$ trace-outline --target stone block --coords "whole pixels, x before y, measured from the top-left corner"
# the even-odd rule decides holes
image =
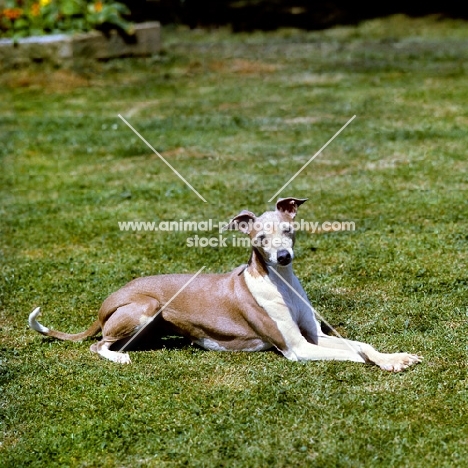
[[[73,60],[86,58],[95,59],[107,59],[126,56],[146,57],[156,54],[161,50],[160,22],[147,22],[135,25],[135,35],[125,38],[113,29],[107,36],[98,31],[71,35],[63,34],[40,36],[33,36],[20,39],[15,42],[11,39],[0,39],[0,67],[7,68],[12,66],[25,65],[31,62],[49,62],[57,66],[73,64]]]

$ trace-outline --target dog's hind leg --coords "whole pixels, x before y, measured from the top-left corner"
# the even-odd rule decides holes
[[[104,358],[116,363],[123,364],[130,364],[131,360],[129,354],[120,352],[112,351],[108,348],[115,342],[104,339],[99,342],[92,345],[91,344],[90,351],[95,352]]]
[[[90,349],[105,358],[117,363],[124,364],[129,364],[131,361],[128,353],[113,351],[109,348],[118,341],[130,338],[149,322],[159,309],[159,303],[156,299],[146,296],[140,296],[130,303],[117,308],[105,323],[102,329],[103,337],[101,341],[92,345]]]

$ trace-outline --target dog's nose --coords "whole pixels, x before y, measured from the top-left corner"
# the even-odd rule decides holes
[[[292,258],[290,253],[288,252],[290,251],[283,249],[285,250],[282,250],[278,251],[277,256],[277,260],[279,264],[283,266],[287,265],[291,262]]]

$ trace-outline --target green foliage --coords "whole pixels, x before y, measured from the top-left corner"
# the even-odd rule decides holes
[[[40,35],[66,32],[67,33],[88,31],[92,29],[102,29],[113,27],[120,29],[129,34],[133,32],[133,25],[124,19],[130,12],[124,4],[112,1],[100,0],[90,2],[85,0],[45,0],[33,1],[8,0],[0,3],[0,36],[18,38],[35,35]]]

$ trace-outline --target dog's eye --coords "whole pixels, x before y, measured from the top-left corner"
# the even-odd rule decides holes
[[[258,235],[257,235],[254,241],[254,245],[259,246],[263,246],[264,244],[265,238],[266,240],[266,235],[264,234],[260,234]]]

